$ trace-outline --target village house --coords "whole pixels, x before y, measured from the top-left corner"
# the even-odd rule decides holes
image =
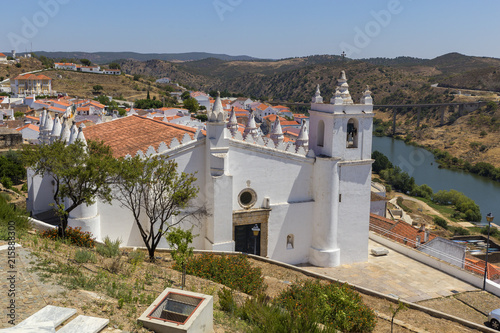
[[[16,130],[22,134],[23,141],[29,142],[30,143],[34,143],[38,142],[39,132],[39,126],[32,124],[28,124],[16,129]]]
[[[5,63],[9,62],[7,60],[7,56],[5,54],[1,53],[0,54],[0,63]]]
[[[209,95],[203,92],[197,91],[193,92],[191,92],[190,96],[195,99],[196,99],[200,106],[204,106],[206,109],[207,110],[211,110],[210,98]]]
[[[52,92],[52,79],[44,75],[28,74],[23,74],[25,75],[20,75],[11,80],[11,91],[15,97],[25,97],[31,95],[50,95]]]
[[[234,110],[229,114],[223,109],[221,99],[217,97],[213,110],[209,112],[205,130],[198,129],[134,115],[79,129],[44,113],[41,119],[40,141],[46,144],[57,137],[72,142],[77,139],[102,140],[111,147],[116,157],[140,155],[161,155],[176,161],[179,172],[196,173],[199,194],[190,207],[204,207],[208,213],[199,220],[190,220],[181,226],[185,228],[193,227],[194,238],[193,246],[198,249],[252,253],[292,264],[308,262],[317,266],[330,267],[367,260],[370,211],[371,156],[373,109],[371,93],[367,90],[363,93],[359,104],[354,103],[349,92],[345,73],[341,72],[335,96],[325,104],[318,88],[311,104],[309,128],[303,121],[296,142],[285,141],[279,120],[273,125],[269,138],[262,137],[256,125],[254,112],[250,113],[242,133]],[[107,235],[112,239],[119,238],[124,246],[143,246],[142,240],[130,212],[115,201],[111,205],[100,202],[90,206],[82,206],[69,215],[69,225],[90,232],[100,241]],[[28,177],[28,192],[27,209],[35,215],[51,209],[52,178],[35,176],[30,171]],[[163,239],[159,247],[169,247]]]

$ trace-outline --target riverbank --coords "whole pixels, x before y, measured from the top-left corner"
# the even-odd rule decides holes
[[[433,192],[444,190],[448,191],[453,189],[463,193],[474,201],[480,207],[483,223],[487,223],[484,217],[486,213],[492,212],[494,216],[500,214],[500,212],[496,213],[498,205],[497,198],[500,197],[500,183],[477,175],[459,170],[453,170],[439,167],[434,155],[426,149],[412,145],[407,144],[402,140],[397,140],[387,137],[373,137],[373,151],[378,151],[385,155],[394,166],[398,166],[411,177],[413,177],[417,185],[421,185],[425,184],[431,187]]]
[[[440,119],[433,110],[423,110],[420,126],[416,127],[417,122],[416,115],[411,112],[397,115],[396,136],[404,140],[414,142],[419,146],[430,151],[437,150],[450,154],[450,159],[442,162],[444,167],[459,168],[468,171],[469,164],[474,165],[480,162],[487,162],[495,168],[500,168],[500,110],[497,103],[490,103],[486,106],[461,116],[457,113],[446,110],[444,117],[446,121],[445,125],[440,125]],[[392,112],[377,112],[375,122],[378,128],[373,133],[388,135],[392,134]]]

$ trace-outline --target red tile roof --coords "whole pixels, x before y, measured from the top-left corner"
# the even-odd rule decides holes
[[[6,55],[2,53],[0,53],[0,57],[6,57]]]
[[[276,120],[277,115],[273,114],[271,115],[270,115],[263,117],[263,119],[271,122],[277,121]],[[287,121],[286,118],[279,116],[280,123],[286,122]]]
[[[52,80],[52,79],[44,75],[26,74],[22,75],[20,75],[13,79],[16,80]]]
[[[282,127],[285,126],[295,126],[300,125],[297,121],[291,120],[293,121],[289,121],[287,120],[281,121],[281,118],[280,121]]]
[[[85,128],[83,131],[86,139],[98,140],[102,140],[112,148],[115,157],[125,156],[129,154],[134,157],[138,150],[142,150],[145,154],[150,145],[157,149],[161,142],[165,142],[169,146],[173,138],[177,138],[177,140],[181,141],[185,133],[188,133],[193,139],[196,129],[176,124],[168,123],[136,115],[133,115],[112,121]]]
[[[39,126],[38,126],[31,124],[26,124],[25,126],[15,129],[18,131],[20,131],[24,129],[28,128],[35,131],[39,132]]]
[[[425,231],[414,227],[407,223],[402,221],[393,221],[389,219],[379,216],[375,214],[370,214],[370,230],[401,243],[411,247],[417,247],[416,240],[418,235],[420,238],[420,244],[424,244],[424,239]],[[428,241],[429,241],[437,237],[435,234],[429,233]]]
[[[464,267],[465,269],[481,275],[484,275],[485,263],[486,262],[480,259],[465,258],[465,265]],[[488,263],[488,270],[487,275],[488,279],[492,280],[496,280],[500,278],[500,267],[497,266],[490,263]]]

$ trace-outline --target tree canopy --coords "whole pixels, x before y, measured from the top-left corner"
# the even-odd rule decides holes
[[[118,175],[114,187],[116,191],[114,196],[123,206],[131,211],[141,236],[148,251],[150,260],[154,261],[154,253],[160,241],[166,234],[172,226],[176,226],[188,217],[195,216],[201,213],[202,209],[186,209],[190,201],[196,197],[199,189],[195,184],[196,179],[193,174],[177,173],[177,163],[160,156],[146,157],[135,156],[134,158],[121,158],[118,162]],[[141,221],[145,215],[146,221]]]
[[[74,144],[67,145],[64,141],[58,140],[50,144],[25,146],[22,152],[24,164],[31,169],[38,175],[51,175],[54,181],[54,188],[53,199],[55,203],[54,210],[61,220],[60,231],[63,236],[67,226],[69,213],[81,204],[93,205],[97,198],[106,202],[111,202],[110,178],[114,173],[114,160],[110,147],[98,142],[89,140],[86,144],[78,139]],[[64,206],[65,199],[69,199],[69,206]]]
[[[163,107],[163,105],[162,101],[158,100],[145,99],[141,99],[136,101],[135,100],[134,106],[135,108],[142,109],[155,109]]]
[[[184,100],[184,107],[190,111],[193,112],[197,112],[199,108],[199,104],[197,100],[191,97],[187,98],[189,99]]]
[[[80,59],[81,64],[83,64],[85,66],[91,66],[91,61],[87,59]]]

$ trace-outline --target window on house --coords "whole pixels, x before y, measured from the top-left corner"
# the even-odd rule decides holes
[[[346,147],[349,148],[357,148],[358,146],[358,123],[356,119],[352,118],[348,120],[347,127],[347,143]]]
[[[325,125],[323,120],[320,120],[318,124],[317,137],[317,146],[323,147],[324,145],[324,137]]]

